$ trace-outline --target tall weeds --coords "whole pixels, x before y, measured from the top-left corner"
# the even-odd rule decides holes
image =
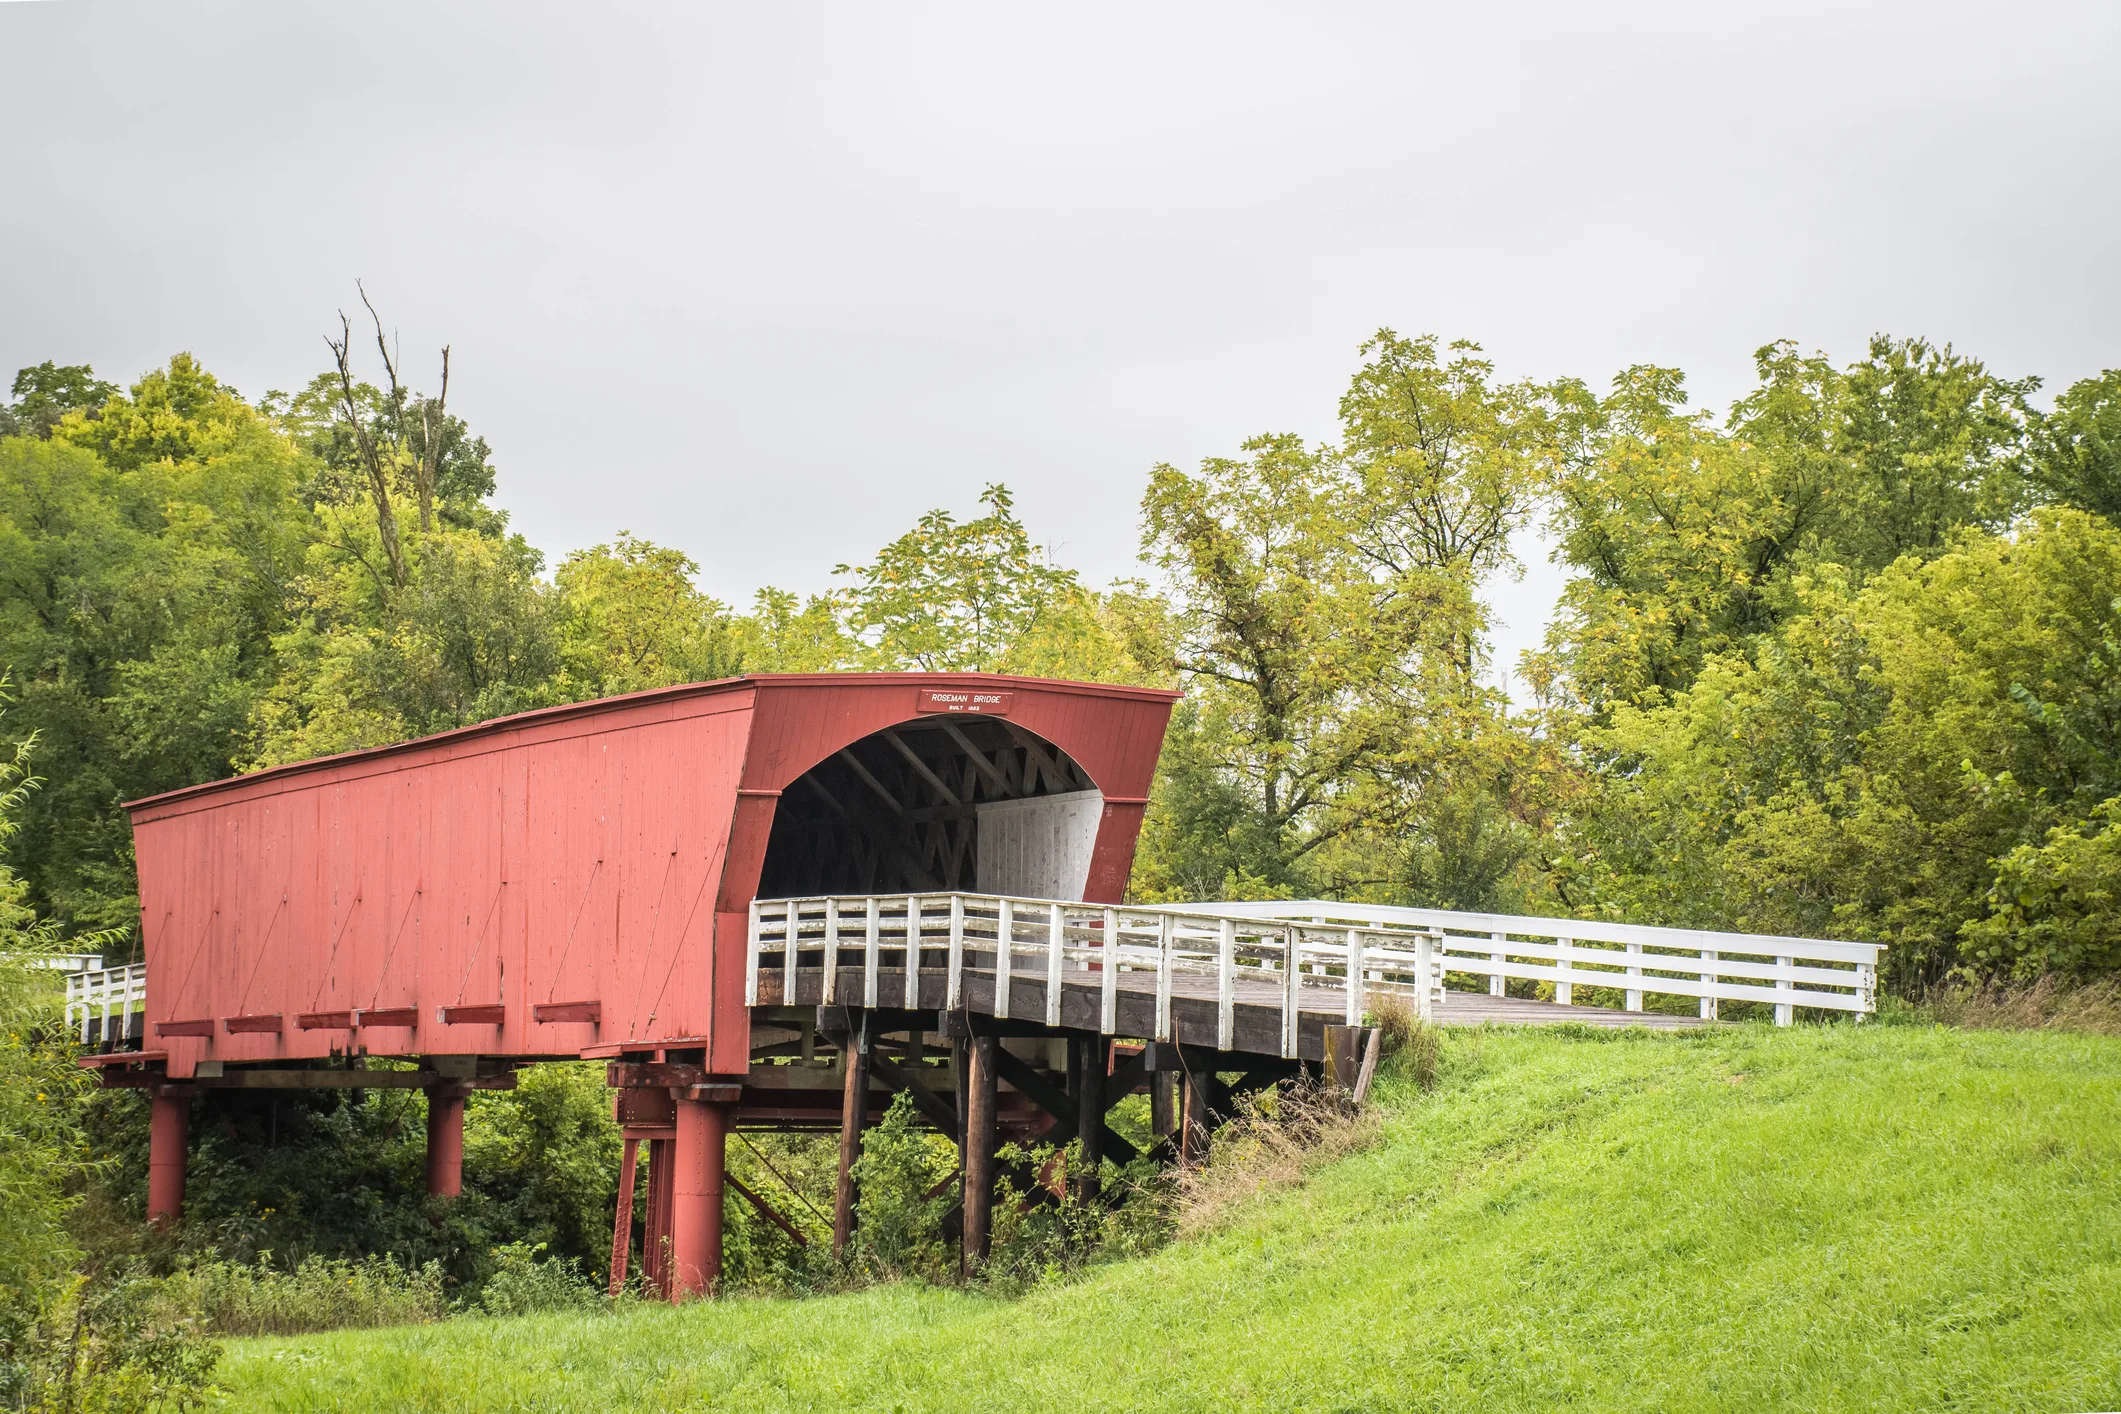
[[[1373,1110],[1356,1111],[1341,1092],[1305,1081],[1249,1096],[1245,1110],[1214,1133],[1206,1161],[1176,1177],[1176,1229],[1179,1236],[1190,1237],[1216,1228],[1239,1208],[1263,1192],[1299,1186],[1313,1170],[1370,1144],[1380,1131]]]
[[[163,1301],[176,1310],[195,1316],[206,1329],[223,1336],[294,1334],[333,1329],[422,1323],[442,1319],[450,1312],[440,1265],[432,1262],[417,1268],[384,1257],[344,1260],[312,1256],[288,1271],[269,1264],[207,1263],[174,1273],[163,1284]]]
[[[2011,986],[1997,983],[1933,989],[1919,1009],[1941,1024],[1973,1029],[2050,1029],[2079,1031],[2105,1035],[2121,1035],[2121,980],[2072,984],[2047,976],[2028,986]]]

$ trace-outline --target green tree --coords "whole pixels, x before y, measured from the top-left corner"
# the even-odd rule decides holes
[[[90,365],[59,366],[49,359],[42,364],[18,370],[12,384],[13,405],[0,404],[0,437],[21,436],[49,439],[59,422],[70,412],[95,410],[118,391],[115,386],[95,378]]]
[[[36,1341],[40,1322],[65,1296],[78,1250],[67,1227],[86,1160],[77,1109],[86,1081],[63,1042],[56,973],[38,967],[41,956],[60,947],[57,929],[39,921],[28,905],[28,886],[0,861],[0,1400],[14,1406],[28,1394],[36,1363]],[[39,783],[29,770],[33,740],[25,740],[0,753],[0,849],[22,829],[24,806]],[[7,683],[0,675],[0,724],[4,724]]]
[[[740,670],[742,656],[727,607],[699,591],[693,582],[699,566],[678,550],[661,547],[622,531],[615,544],[602,544],[570,554],[556,572],[555,587],[562,603],[562,657],[573,680],[599,696],[730,676]]]
[[[557,597],[538,577],[543,558],[522,538],[437,527],[408,548],[408,583],[394,593],[363,564],[347,562],[335,544],[312,547],[312,571],[294,584],[295,623],[273,641],[279,674],[254,711],[252,768],[404,740],[570,699],[577,695],[561,677],[562,650]]]
[[[2098,843],[2121,785],[2121,531],[2081,511],[2040,512],[2012,538],[1964,530],[1945,553],[1927,562],[1908,556],[1858,590],[1842,570],[1798,581],[1799,611],[1748,655],[1720,654],[1667,703],[1615,708],[1611,726],[1586,736],[1608,767],[1564,833],[1584,907],[1636,920],[1887,941],[1889,973],[1915,985],[1953,969],[2080,967],[2103,955],[2083,939],[2100,915]]]
[[[1648,702],[1686,687],[1711,655],[1745,650],[1793,611],[1792,578],[1824,563],[1841,566],[1862,581],[1905,555],[1932,556],[1962,527],[2002,528],[2023,508],[2031,420],[2025,399],[2038,380],[2004,380],[1947,347],[1878,336],[1865,359],[1842,371],[1784,341],[1757,350],[1758,386],[1735,404],[1724,426],[1687,408],[1682,373],[1643,366],[1623,371],[1604,400],[1567,381],[1555,389],[1553,518],[1562,560],[1574,570],[1550,639],[1566,692],[1594,716],[1621,702]]]
[[[1421,599],[1430,596],[1434,579],[1466,585],[1515,568],[1510,538],[1527,526],[1539,502],[1547,442],[1547,393],[1528,382],[1498,385],[1478,343],[1453,341],[1443,361],[1434,335],[1409,339],[1383,328],[1359,350],[1367,358],[1341,400],[1342,462],[1349,484],[1342,490],[1349,546],[1366,559],[1375,576]],[[1483,622],[1470,612],[1463,617],[1455,647],[1460,672],[1468,687],[1476,680]]]
[[[60,419],[50,440],[0,439],[0,671],[12,672],[19,686],[21,727],[39,733],[45,771],[54,784],[32,800],[11,855],[40,914],[73,927],[101,928],[134,922],[129,832],[118,802],[229,773],[240,751],[251,703],[270,674],[273,636],[286,624],[286,585],[303,561],[309,516],[296,495],[305,462],[264,421],[182,355],[89,414],[77,410]]]
[[[1246,842],[1243,858],[1230,861],[1232,883],[1249,876],[1272,888],[1290,884],[1306,857],[1355,826],[1364,813],[1358,798],[1375,780],[1375,767],[1409,724],[1396,714],[1424,630],[1461,617],[1432,580],[1421,598],[1398,579],[1381,582],[1350,562],[1337,461],[1329,450],[1308,448],[1293,434],[1248,440],[1245,459],[1210,458],[1192,476],[1166,464],[1155,468],[1143,506],[1143,554],[1166,575],[1174,599],[1175,661],[1199,707],[1184,723],[1202,736],[1201,750],[1182,752],[1174,761],[1201,765],[1240,791],[1248,821],[1229,828],[1231,843]],[[1237,796],[1200,782],[1185,795],[1225,811]]]
[[[1292,435],[1253,438],[1240,458],[1209,458],[1195,476],[1159,465],[1143,504],[1143,555],[1163,572],[1170,602],[1164,636],[1190,696],[1168,739],[1136,888],[1157,895],[1324,889],[1377,897],[1493,904],[1523,867],[1527,832],[1500,764],[1510,757],[1499,695],[1482,683],[1487,615],[1478,590],[1487,576],[1514,571],[1509,538],[1528,523],[1549,474],[1556,417],[1552,394],[1529,384],[1499,384],[1477,344],[1402,337],[1386,328],[1369,341],[1342,404],[1340,445],[1311,448]],[[1484,864],[1472,870],[1446,866],[1447,851],[1479,840]]]
[[[737,616],[731,626],[743,671],[798,673],[821,672],[844,668],[859,659],[864,647],[848,633],[844,624],[844,594],[814,595],[804,599],[788,591],[767,587],[756,590],[751,614]]]
[[[2037,491],[2057,504],[2073,505],[2121,523],[2121,370],[2106,370],[2097,377],[2078,381],[2057,398],[2053,413],[2039,421],[2033,479]]]
[[[1013,499],[1006,487],[995,483],[981,493],[988,514],[962,523],[942,508],[923,515],[912,530],[883,547],[868,565],[839,565],[834,571],[855,581],[847,596],[847,623],[878,666],[905,666],[927,671],[1005,671],[1014,648],[1082,593],[1075,573],[1057,567],[1035,546],[1013,509]]]

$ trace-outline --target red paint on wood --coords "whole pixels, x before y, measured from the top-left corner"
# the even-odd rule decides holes
[[[224,1029],[231,1034],[280,1034],[284,1029],[283,1016],[276,1013],[268,1015],[254,1015],[225,1017],[222,1022]]]
[[[1088,898],[1108,902],[1121,898],[1173,693],[976,674],[772,675],[680,687],[529,713],[401,745],[277,768],[133,803],[152,1034],[167,1040],[169,1075],[189,1076],[199,1061],[322,1058],[346,1047],[345,1028],[358,1022],[362,1047],[375,1056],[417,1054],[419,1022],[486,1026],[473,1044],[483,1055],[577,1057],[585,1034],[535,1017],[548,998],[599,998],[600,1049],[702,1048],[708,1073],[739,1074],[748,1062],[749,1020],[743,1001],[745,930],[781,792],[824,759],[883,729],[918,719],[924,692],[1007,696],[1009,724],[1068,753],[1108,798],[1093,856]],[[294,1016],[284,1035],[217,1031],[212,1017]]]
[[[357,1010],[354,1015],[356,1026],[362,1028],[405,1029],[417,1028],[419,1018],[418,1007],[404,1007]]]
[[[79,1057],[75,1063],[81,1067],[91,1069],[113,1068],[117,1069],[162,1062],[168,1060],[168,1052],[161,1050],[145,1050],[139,1051],[117,1052]]]
[[[538,1023],[597,1023],[601,1015],[601,1004],[598,1000],[581,1002],[537,1004],[533,1006],[533,1020]]]

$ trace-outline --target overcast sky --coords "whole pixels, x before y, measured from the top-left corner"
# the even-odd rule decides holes
[[[1326,436],[1360,341],[1378,326],[1480,340],[1507,373],[1605,379],[1629,362],[1683,366],[1699,398],[1721,406],[1745,387],[1755,346],[1785,336],[1848,361],[1873,331],[1924,334],[2055,385],[2121,362],[2121,4],[1148,6],[339,4],[46,0],[0,5],[0,123],[9,174],[0,203],[0,371],[52,358],[122,381],[186,348],[249,396],[307,380],[360,277],[399,333],[417,383],[432,386],[435,348],[454,345],[451,405],[493,444],[513,522],[552,557],[627,529],[691,552],[711,593],[740,602],[761,582],[815,590],[936,505],[969,511],[984,482],[1008,482],[1031,529],[1096,583],[1134,571],[1137,497],[1153,462],[1194,463],[1269,429]],[[1507,658],[1536,636],[1557,582],[1534,545],[1530,575],[1496,590]]]

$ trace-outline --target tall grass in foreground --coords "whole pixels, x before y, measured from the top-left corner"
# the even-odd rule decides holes
[[[909,1284],[808,1301],[751,1300],[638,1310],[619,1320],[561,1315],[232,1343],[225,1374],[239,1408],[288,1411],[743,1409],[1280,1410],[1958,1410],[2054,1411],[2121,1408],[2121,1039],[2054,1032],[1975,1032],[1913,1026],[1733,1028],[1681,1035],[1580,1031],[1446,1033],[1433,1093],[1395,1073],[1380,1090],[1377,1141],[1304,1175],[1300,1188],[1262,1188],[1201,1236],[1009,1302]]]

